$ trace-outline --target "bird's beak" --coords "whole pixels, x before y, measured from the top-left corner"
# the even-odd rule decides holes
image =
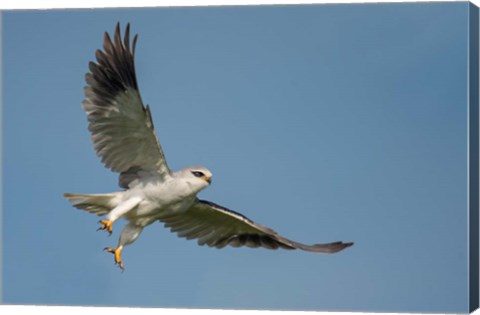
[[[205,176],[204,178],[205,182],[206,180],[210,185],[212,181],[212,177],[208,176]]]

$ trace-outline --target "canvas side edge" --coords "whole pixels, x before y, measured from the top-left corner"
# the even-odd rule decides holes
[[[473,313],[479,306],[479,9],[473,4],[469,3],[468,30],[468,100],[468,168],[469,174],[468,191],[469,219],[468,223],[469,239],[469,311]]]
[[[3,176],[3,40],[4,30],[3,17],[4,11],[0,9],[0,304],[3,304],[3,278],[4,280],[3,274],[4,270],[3,261],[3,240],[5,239],[3,233],[3,183],[4,185]]]

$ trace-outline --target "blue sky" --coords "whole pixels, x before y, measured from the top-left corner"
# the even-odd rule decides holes
[[[467,3],[422,3],[415,4],[143,9],[3,12],[3,225],[3,302],[14,304],[49,304],[305,310],[467,312],[467,109]],[[82,108],[84,75],[96,49],[101,47],[103,31],[112,31],[116,22],[131,22],[133,31],[140,33],[136,53],[137,73],[143,100],[151,105],[156,129],[171,168],[178,169],[188,165],[206,165],[214,174],[214,184],[199,196],[224,205],[301,242],[355,241],[355,246],[333,256],[294,251],[274,251],[243,248],[211,249],[180,239],[159,224],[151,225],[134,244],[124,250],[125,273],[121,273],[103,247],[115,245],[123,222],[116,224],[112,238],[96,231],[98,217],[72,208],[62,196],[64,192],[98,193],[117,190],[117,176],[104,168],[92,149]]]

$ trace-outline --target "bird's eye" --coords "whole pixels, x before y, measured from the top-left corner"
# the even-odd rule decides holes
[[[199,171],[192,171],[192,174],[197,177],[203,177],[204,175],[204,173]]]

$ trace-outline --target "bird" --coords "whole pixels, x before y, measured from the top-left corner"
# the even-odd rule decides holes
[[[103,49],[97,49],[95,53],[96,62],[90,61],[85,76],[84,99],[81,105],[86,113],[94,149],[104,166],[114,172],[119,173],[118,185],[123,190],[98,194],[85,194],[65,193],[64,196],[74,207],[102,217],[98,230],[104,230],[111,236],[114,222],[122,218],[128,221],[121,232],[116,248],[108,247],[103,250],[114,254],[114,263],[123,271],[122,249],[137,240],[144,228],[158,221],[180,237],[197,240],[198,244],[220,249],[227,246],[274,249],[296,249],[317,253],[336,253],[353,245],[353,242],[336,242],[307,245],[285,238],[269,227],[257,223],[238,212],[234,211],[210,201],[198,199],[197,194],[212,184],[212,173],[204,166],[190,166],[174,172],[168,167],[165,156],[155,132],[150,107],[143,103],[137,82],[134,58],[138,34],[130,42],[130,22],[126,26],[123,39],[118,21],[112,39],[106,31],[103,40]]]

